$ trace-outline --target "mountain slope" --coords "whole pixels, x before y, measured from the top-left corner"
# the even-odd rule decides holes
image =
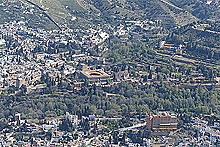
[[[127,19],[125,20],[147,19],[160,20],[164,25],[168,27],[172,27],[176,25],[185,25],[193,22],[199,20],[191,14],[192,13],[187,12],[183,9],[166,0],[101,0],[103,1],[97,0],[39,0],[30,0],[46,10],[46,11],[55,21],[61,25],[65,24],[69,24],[73,25],[78,22],[71,21],[75,19],[75,16],[79,20],[83,22],[88,21],[92,23],[112,23],[114,24],[118,22],[118,20],[122,20]]]
[[[219,3],[213,3],[209,5],[199,0],[193,0],[191,1],[187,0],[183,1],[179,0],[29,0],[37,5],[44,10],[46,10],[41,13],[45,13],[60,26],[64,28],[67,24],[70,28],[71,27],[85,26],[89,24],[104,24],[108,23],[113,25],[117,25],[125,20],[159,20],[167,28],[172,28],[178,25],[183,26],[199,20],[210,19],[219,19],[220,15]],[[28,0],[22,0],[22,2],[27,5],[32,5],[25,2]],[[47,24],[51,26],[51,22]],[[5,15],[2,12],[1,15]],[[46,19],[43,16],[42,19]]]
[[[212,1],[212,3],[211,4],[207,3],[207,0],[175,0],[169,0],[169,2],[188,11],[200,19],[207,19],[220,20],[220,2],[216,1]]]

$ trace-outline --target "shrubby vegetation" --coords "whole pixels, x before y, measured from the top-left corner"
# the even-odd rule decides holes
[[[208,90],[205,88],[197,88],[193,90],[187,89],[180,89],[177,87],[167,86],[163,85],[162,81],[159,83],[155,83],[151,85],[141,85],[128,83],[124,82],[114,86],[106,90],[106,92],[119,94],[119,96],[113,97],[106,97],[101,93],[98,92],[95,86],[89,87],[84,87],[82,91],[78,95],[74,94],[72,95],[66,94],[62,95],[52,94],[45,97],[39,95],[33,96],[35,95],[17,96],[2,96],[2,100],[0,104],[0,110],[4,113],[0,113],[2,118],[8,117],[16,112],[23,113],[25,117],[30,118],[36,118],[53,117],[58,116],[63,114],[67,111],[73,114],[77,114],[80,116],[93,114],[109,116],[110,117],[120,115],[125,116],[129,116],[134,114],[143,115],[148,112],[155,111],[163,110],[172,111],[180,113],[188,113],[203,114],[220,113],[218,108],[220,97],[220,92],[217,90]],[[65,91],[65,87],[61,88],[56,91]]]
[[[188,51],[194,54],[194,56],[198,56],[199,57],[201,56],[207,59],[215,59],[219,60],[220,59],[219,50],[220,42],[219,25],[220,27],[219,23],[215,22],[216,23],[209,22],[203,21],[205,22],[192,23],[194,24],[187,25],[178,29],[174,31],[168,36],[166,40],[169,42],[176,44],[185,44]],[[205,30],[197,30],[192,28],[196,26],[201,24],[209,24],[210,26],[211,27],[206,27]],[[215,32],[210,32],[210,31],[214,31]]]

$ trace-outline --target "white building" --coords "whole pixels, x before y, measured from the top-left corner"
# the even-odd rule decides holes
[[[66,112],[66,120],[70,121],[75,129],[77,127],[79,122],[78,117],[77,115],[70,115],[69,112]]]

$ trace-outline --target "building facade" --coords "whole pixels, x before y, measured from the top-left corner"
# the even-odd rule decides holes
[[[146,122],[146,126],[148,130],[155,131],[169,131],[176,130],[177,128],[178,121],[177,119],[177,115],[173,114],[172,114],[169,112],[160,112],[156,115],[151,115],[151,114],[147,116]]]

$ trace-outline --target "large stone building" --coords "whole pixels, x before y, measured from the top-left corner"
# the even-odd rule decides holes
[[[105,73],[103,69],[100,69],[92,70],[88,68],[87,69],[83,69],[80,73],[80,78],[83,79],[87,79],[91,84],[91,82],[94,83],[107,83],[108,79],[112,79],[111,75],[109,75],[106,73]]]
[[[173,130],[176,130],[177,128],[178,121],[177,120],[177,115],[173,114],[169,112],[160,112],[156,115],[151,115],[150,113],[147,117],[146,122],[146,126],[149,131],[158,132],[158,134],[164,134],[161,132],[169,132]]]

